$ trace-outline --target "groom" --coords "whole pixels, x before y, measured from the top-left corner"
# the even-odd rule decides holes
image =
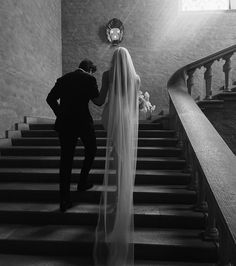
[[[97,83],[95,77],[91,74],[96,71],[96,67],[91,60],[85,59],[80,64],[78,69],[63,76],[56,81],[56,83],[48,95],[46,100],[56,116],[55,129],[58,132],[61,149],[60,162],[60,210],[64,212],[73,205],[70,198],[70,182],[74,153],[78,137],[81,139],[85,149],[85,156],[77,186],[77,191],[83,191],[91,188],[94,185],[87,181],[89,172],[92,166],[97,149],[93,121],[88,106],[89,101],[99,96],[99,93]]]

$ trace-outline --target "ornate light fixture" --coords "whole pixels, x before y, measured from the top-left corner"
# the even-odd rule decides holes
[[[123,24],[119,19],[115,18],[111,19],[106,26],[106,32],[108,41],[113,45],[117,45],[118,44],[122,41],[124,32],[124,28]]]

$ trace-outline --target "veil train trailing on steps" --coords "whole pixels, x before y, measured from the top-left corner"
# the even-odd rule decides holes
[[[103,122],[107,132],[106,158],[104,179],[99,211],[99,217],[95,235],[94,258],[96,266],[132,266],[134,262],[133,233],[134,233],[133,208],[133,193],[135,178],[137,154],[138,130],[138,92],[140,85],[140,81],[139,77],[136,73],[131,57],[127,49],[120,47],[115,50],[109,72],[109,79],[108,102],[103,111]]]

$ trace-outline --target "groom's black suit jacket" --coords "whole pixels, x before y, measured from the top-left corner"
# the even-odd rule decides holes
[[[89,101],[94,98],[98,97],[99,93],[97,83],[95,77],[81,69],[76,70],[76,71],[66,74],[57,80],[54,86],[50,92],[47,97],[47,102],[50,106],[56,115],[55,130],[61,132],[70,130],[77,131],[77,132],[85,129],[93,124],[93,120],[90,113],[88,105]],[[60,101],[58,104],[58,100]]]

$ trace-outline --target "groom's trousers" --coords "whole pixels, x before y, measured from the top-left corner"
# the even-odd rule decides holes
[[[84,184],[87,182],[88,175],[93,163],[96,153],[97,147],[95,134],[93,126],[89,126],[89,127],[80,131],[72,130],[64,131],[59,133],[59,137],[61,149],[60,162],[60,201],[70,201],[70,189],[71,175],[75,150],[78,138],[80,138],[84,146],[84,155],[85,157],[81,169],[80,178],[77,182]]]

